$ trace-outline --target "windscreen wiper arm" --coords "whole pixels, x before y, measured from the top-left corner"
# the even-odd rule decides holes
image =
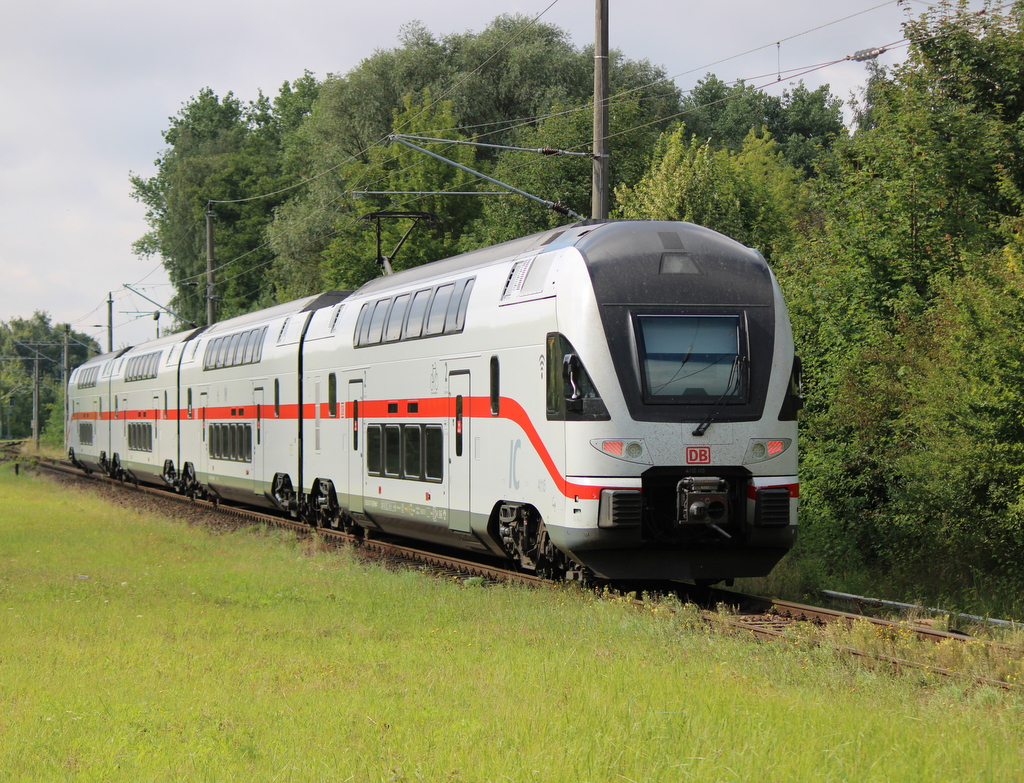
[[[732,366],[725,390],[716,402],[708,414],[692,432],[691,435],[699,437],[703,436],[721,408],[726,398],[732,390],[738,375],[738,371],[743,361],[743,355],[737,354],[733,361]]]

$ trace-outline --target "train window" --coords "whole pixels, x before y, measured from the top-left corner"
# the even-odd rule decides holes
[[[423,322],[427,307],[432,291],[429,289],[419,291],[415,294],[410,307],[407,321],[403,335],[403,339],[414,339],[421,336],[423,329]]]
[[[290,316],[284,320],[277,338],[277,343],[280,344],[284,338],[284,336],[291,318]]]
[[[240,462],[252,463],[252,424],[227,423],[219,423],[209,425],[208,446],[210,458]]]
[[[358,451],[359,447],[359,400],[357,399],[352,401],[353,433],[353,437],[352,441],[354,450]]]
[[[257,343],[254,355],[254,362],[260,362],[262,359],[262,352],[268,328],[266,325],[260,331],[257,339]]]
[[[422,431],[419,425],[407,425],[403,427],[402,438],[403,442],[402,453],[402,470],[404,478],[420,479],[422,474],[422,452],[421,448],[422,442]]]
[[[745,395],[745,376],[740,349],[740,316],[668,315],[637,315],[636,319],[641,378],[645,400],[650,403],[716,404],[721,400],[742,401]]]
[[[131,382],[155,378],[157,377],[159,362],[162,352],[158,352],[139,356],[135,356],[128,359],[125,370],[125,382]]]
[[[425,479],[440,482],[443,478],[443,467],[444,463],[443,450],[443,429],[439,426],[428,425],[424,427],[425,433]]]
[[[381,340],[385,319],[391,299],[383,299],[376,302],[369,320],[369,329],[366,340],[366,344],[378,344]]]
[[[187,419],[193,419],[193,410],[192,389],[188,387],[187,394]]]
[[[367,474],[380,475],[382,471],[382,434],[380,425],[368,425],[366,429],[366,458]]]
[[[462,331],[464,327],[465,319],[471,293],[475,279],[469,279],[462,293],[455,321],[454,331]]]
[[[94,388],[97,384],[97,379],[99,371],[99,366],[93,366],[82,371],[78,378],[77,389]]]
[[[279,418],[281,410],[280,383],[280,379],[274,379],[274,412],[275,418]]]
[[[610,418],[605,405],[577,353],[569,341],[560,333],[548,333],[546,343],[546,403],[548,420],[606,420]]]
[[[225,366],[233,366],[241,363],[241,356],[239,352],[239,347],[242,342],[243,333],[237,333],[231,337],[225,360]]]
[[[247,364],[252,362],[255,349],[256,339],[260,330],[252,330],[244,332],[236,355],[240,364]]]
[[[429,289],[424,289],[411,294],[399,294],[393,301],[389,298],[363,304],[357,321],[353,344],[358,347],[458,332],[463,330],[468,305],[475,278],[468,278]]]
[[[463,453],[463,395],[457,395],[455,401],[455,446],[456,456],[461,457]]]
[[[339,321],[340,316],[344,308],[343,304],[337,305],[331,321],[330,330],[332,334],[336,331],[337,325]]]
[[[370,305],[368,302],[361,307],[354,333],[354,337],[353,342],[354,346],[364,345],[366,341],[366,333],[368,333],[369,325],[368,314]]]
[[[337,378],[336,373],[331,373],[328,377],[328,415],[332,418],[336,418],[338,414]]]
[[[447,333],[453,333],[458,331],[456,326],[457,318],[463,293],[467,286],[468,280],[456,281],[447,309],[444,332]]]
[[[224,337],[218,338],[218,344],[216,362],[215,366],[218,368],[225,367],[228,361],[230,344],[230,338],[226,336]]]
[[[492,416],[498,416],[500,403],[500,373],[499,360],[497,356],[490,357],[490,411]]]
[[[444,326],[448,305],[454,289],[454,284],[448,284],[439,287],[434,296],[426,321],[425,335],[432,335],[441,334],[444,330]]]
[[[404,317],[412,295],[407,294],[396,297],[390,313],[388,317],[387,325],[384,336],[384,342],[393,342],[401,339]]]
[[[401,434],[399,425],[386,425],[384,428],[384,471],[385,475],[398,477],[400,474]]]

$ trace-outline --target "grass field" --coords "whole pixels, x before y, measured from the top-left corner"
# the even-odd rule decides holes
[[[719,636],[698,622],[691,611],[643,610],[578,591],[466,586],[410,572],[394,573],[274,530],[212,530],[126,510],[87,493],[0,468],[0,781],[753,781],[1007,781],[1024,779],[1024,702],[1021,695],[924,676],[866,670],[825,650],[795,642],[767,644]]]

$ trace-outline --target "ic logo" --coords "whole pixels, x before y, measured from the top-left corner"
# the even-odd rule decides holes
[[[687,464],[710,464],[712,460],[710,447],[703,446],[699,447],[690,446],[686,448],[686,460]]]

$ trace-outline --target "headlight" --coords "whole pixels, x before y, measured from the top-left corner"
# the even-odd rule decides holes
[[[758,463],[775,458],[787,451],[793,441],[789,438],[767,438],[765,439],[751,439],[744,457],[744,464]]]
[[[650,460],[646,446],[642,439],[595,439],[590,441],[592,446],[606,455],[629,462],[649,464]]]

